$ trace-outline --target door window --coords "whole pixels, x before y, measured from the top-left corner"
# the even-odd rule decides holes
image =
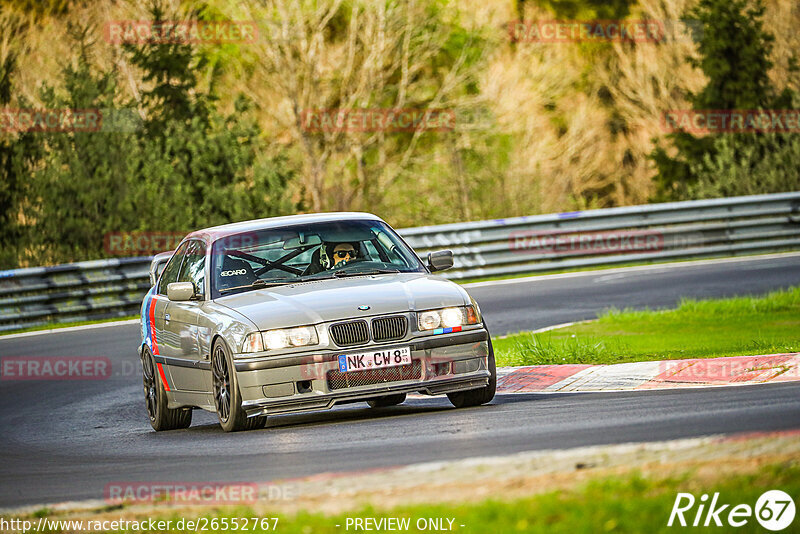
[[[182,262],[185,256],[189,242],[184,242],[176,251],[165,268],[159,280],[158,291],[158,295],[166,295],[168,284],[177,281]]]
[[[195,288],[195,294],[203,298],[204,292],[205,257],[206,249],[204,242],[197,240],[191,240],[178,277],[178,282],[192,282]]]

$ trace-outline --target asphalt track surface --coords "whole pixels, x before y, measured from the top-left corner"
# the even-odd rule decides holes
[[[0,340],[0,356],[104,356],[112,359],[113,377],[98,381],[0,381],[0,508],[86,499],[102,499],[105,485],[112,482],[151,481],[272,481],[332,471],[349,471],[414,463],[601,444],[663,440],[715,434],[800,429],[800,384],[782,384],[661,391],[500,395],[488,406],[457,410],[443,397],[410,400],[400,406],[372,411],[363,404],[346,405],[330,411],[271,418],[267,429],[243,433],[224,434],[212,414],[196,411],[191,429],[156,434],[149,426],[142,397],[140,372],[135,352],[140,333],[137,325],[125,325]],[[477,299],[494,335],[590,318],[607,307],[659,308],[673,306],[683,297],[705,298],[761,293],[800,284],[800,255],[694,265],[684,264],[639,270],[608,271],[472,286],[469,292]]]

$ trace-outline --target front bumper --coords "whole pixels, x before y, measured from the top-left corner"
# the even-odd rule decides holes
[[[318,354],[268,358],[246,361],[235,361],[236,371],[243,402],[242,407],[250,416],[328,409],[337,404],[369,399],[390,394],[417,392],[432,395],[479,388],[487,385],[491,374],[488,368],[488,332],[481,328],[455,334],[427,336],[345,350],[328,351]],[[411,349],[412,365],[406,366],[340,374],[338,368],[338,355],[350,352],[360,352],[408,345]]]

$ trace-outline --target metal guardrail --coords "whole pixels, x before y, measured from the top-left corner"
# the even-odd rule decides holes
[[[575,269],[585,267],[709,257],[719,257],[800,249],[800,192],[624,207],[402,229],[400,233],[422,258],[431,250],[448,248],[454,251],[454,268],[441,274],[452,279],[467,279]],[[0,271],[0,332],[57,322],[69,322],[126,316],[137,313],[143,297],[149,287],[148,272],[150,256],[92,261],[63,265]]]
[[[449,248],[454,251],[455,265],[446,275],[454,279],[501,276],[626,263],[747,254],[796,249],[800,248],[800,192],[635,206],[405,229],[399,232],[422,257],[430,250]],[[642,236],[645,243],[620,243],[621,238]]]

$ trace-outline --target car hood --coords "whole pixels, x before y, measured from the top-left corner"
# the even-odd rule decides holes
[[[458,285],[441,277],[424,273],[400,273],[362,276],[328,280],[319,280],[249,291],[216,299],[215,302],[235,310],[247,317],[261,330],[327,322],[360,317],[469,304],[470,299],[466,291]],[[369,306],[369,310],[359,311],[358,306]]]

